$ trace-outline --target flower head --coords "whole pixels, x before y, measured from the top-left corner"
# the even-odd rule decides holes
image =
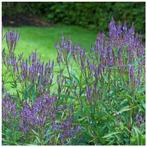
[[[19,39],[19,34],[16,32],[7,32],[6,35],[6,42],[9,49],[9,53],[12,54],[13,54],[14,50],[16,46],[16,44]]]

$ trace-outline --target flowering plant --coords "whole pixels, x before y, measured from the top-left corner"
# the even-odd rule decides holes
[[[14,52],[19,36],[16,32],[9,32],[5,35],[9,51],[8,55],[3,49],[3,64],[4,72],[9,75],[9,79],[5,79],[4,73],[3,73],[3,97],[2,101],[3,127],[3,144],[38,144],[42,145],[53,144],[87,144],[91,145],[118,144],[134,144],[138,145],[145,144],[145,82],[144,78],[145,68],[145,48],[139,36],[135,32],[134,27],[128,28],[126,24],[121,25],[117,25],[113,19],[112,20],[109,25],[109,34],[99,33],[94,44],[92,45],[90,50],[85,49],[78,45],[72,43],[72,41],[62,36],[61,41],[56,43],[57,55],[56,61],[49,61],[46,63],[41,61],[36,51],[31,54],[28,59],[24,59],[23,54],[17,57]],[[11,80],[10,84],[14,89],[15,93],[14,95],[10,94],[7,85],[10,78]],[[17,133],[17,137],[12,137],[12,142],[8,142],[8,138],[12,132]],[[57,71],[53,70],[55,65],[58,66]],[[13,122],[14,125],[9,126]]]

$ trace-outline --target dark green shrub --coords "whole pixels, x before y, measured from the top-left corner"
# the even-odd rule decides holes
[[[125,3],[115,2],[100,2],[81,2],[73,2],[69,3],[65,2],[48,2],[32,3],[34,2],[29,3],[25,2],[22,3],[18,2],[3,2],[2,4],[3,16],[7,15],[10,16],[17,16],[18,14],[27,15],[36,15],[44,18],[55,23],[61,23],[73,25],[79,25],[83,27],[91,28],[95,29],[99,28],[98,32],[99,31],[107,31],[107,25],[110,21],[112,17],[121,22],[127,21],[126,22],[128,23],[129,27],[133,21],[135,28],[136,29],[138,33],[140,33],[144,34],[145,30],[145,3],[141,2],[129,2]]]

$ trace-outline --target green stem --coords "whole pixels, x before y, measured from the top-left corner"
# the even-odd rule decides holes
[[[71,77],[68,64],[67,58],[65,59],[67,70],[68,74],[70,79],[71,79]]]
[[[81,97],[82,91],[81,85],[82,86],[81,84],[82,74],[81,72],[80,78],[79,89],[80,87],[79,95],[79,99],[78,97],[80,104],[81,108],[81,112],[83,112],[83,106]]]

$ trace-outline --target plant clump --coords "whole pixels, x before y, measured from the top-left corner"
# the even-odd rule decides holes
[[[18,56],[15,55],[15,47],[20,35],[15,32],[6,32],[6,40],[8,47],[8,51],[4,49],[2,53],[3,59],[3,68],[2,85],[3,89],[2,100],[3,144],[28,144],[51,145],[118,145],[141,145],[145,144],[145,80],[144,76],[145,72],[145,47],[140,37],[135,32],[134,27],[128,28],[126,24],[120,25],[117,25],[113,18],[109,25],[109,34],[107,35],[101,32],[98,35],[94,44],[92,45],[90,50],[83,48],[78,44],[73,44],[72,41],[62,36],[61,41],[56,43],[57,55],[56,61],[49,61],[46,63],[41,60],[36,51],[31,54],[26,60],[22,54]],[[9,91],[13,88],[13,94]]]

